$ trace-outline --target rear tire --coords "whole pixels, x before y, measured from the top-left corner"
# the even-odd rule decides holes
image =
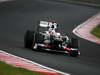
[[[34,43],[38,44],[42,43],[40,44],[43,44],[44,38],[44,36],[43,35],[39,33],[35,33],[35,38]],[[41,49],[41,47],[39,46],[38,45],[36,49],[33,50],[40,51]]]
[[[35,36],[35,42],[38,43],[43,43],[44,39],[44,36],[42,34],[38,33],[36,33]]]
[[[33,43],[34,39],[35,32],[34,31],[30,31],[28,30],[25,35],[24,38],[24,47],[27,48],[31,48]]]

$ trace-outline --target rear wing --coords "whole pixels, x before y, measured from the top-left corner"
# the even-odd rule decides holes
[[[45,28],[49,27],[49,22],[45,21],[40,21],[40,22],[39,26],[42,27],[47,27]]]
[[[40,21],[38,27],[37,26],[37,30],[39,33],[39,29],[42,28],[51,28],[52,26],[52,24],[55,28],[56,30],[57,26],[57,23],[52,21]]]
[[[57,26],[57,23],[52,21],[40,21],[40,22],[39,26],[42,27],[51,27],[52,25]]]

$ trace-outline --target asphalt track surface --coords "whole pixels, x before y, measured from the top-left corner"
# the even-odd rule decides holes
[[[76,5],[72,4],[61,3],[56,1],[44,0],[16,0],[18,1],[13,1],[4,3],[0,3],[0,49],[1,49],[12,54],[34,61],[47,66],[61,71],[66,72],[73,75],[100,75],[100,45],[87,41],[83,39],[79,38],[73,34],[72,34],[72,30],[77,26],[82,23],[95,14],[100,11],[100,9],[91,7],[83,6]],[[24,46],[23,37],[27,29],[36,31],[37,23],[38,20],[56,20],[59,24],[59,31],[63,33],[70,33],[71,35],[71,36],[76,37],[80,40],[80,48],[81,56],[77,58],[67,56],[66,54],[55,53],[47,52],[39,52],[28,49],[25,49]]]

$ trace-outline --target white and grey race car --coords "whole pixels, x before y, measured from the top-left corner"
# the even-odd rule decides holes
[[[36,33],[35,31],[26,30],[28,31],[25,33],[24,40],[24,47],[26,48],[30,48],[34,50],[46,50],[51,51],[62,52],[68,54],[68,55],[76,57],[80,55],[79,48],[79,43],[78,39],[74,38],[71,38],[66,35],[62,36],[59,32],[56,32],[58,26],[56,22],[46,21],[40,21],[39,25],[38,25]],[[40,31],[41,28],[46,28],[47,30]]]

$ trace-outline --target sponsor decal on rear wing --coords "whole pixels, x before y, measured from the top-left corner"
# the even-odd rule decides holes
[[[53,24],[57,29],[57,23],[55,22],[49,21],[51,22],[47,21],[40,21],[40,22],[39,26],[42,27],[51,27]]]

